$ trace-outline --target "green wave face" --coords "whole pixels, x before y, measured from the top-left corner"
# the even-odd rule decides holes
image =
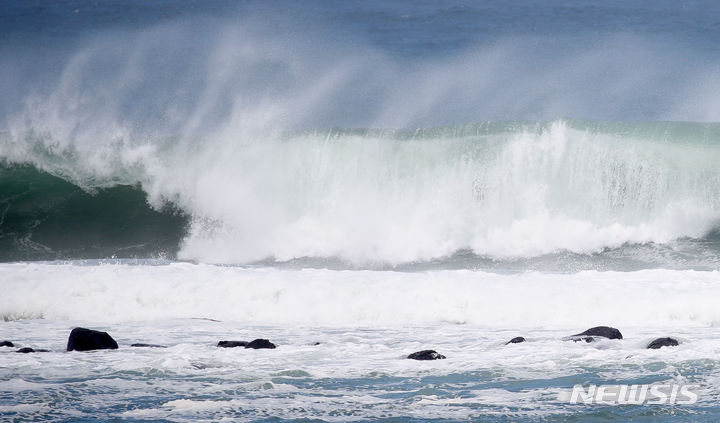
[[[129,258],[174,257],[188,221],[186,215],[170,209],[158,211],[147,205],[145,193],[136,186],[123,185],[89,191],[84,190],[73,184],[28,165],[0,165],[0,261],[45,260],[88,258]]]

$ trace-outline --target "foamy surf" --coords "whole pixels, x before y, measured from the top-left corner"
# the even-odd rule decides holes
[[[113,333],[121,348],[114,351],[62,353],[69,328],[88,321],[34,320],[6,326],[5,335],[54,352],[29,355],[0,350],[0,361],[5,382],[0,398],[7,403],[0,412],[25,419],[39,418],[71,421],[93,418],[99,411],[106,418],[184,422],[229,419],[234,421],[319,419],[332,422],[399,419],[407,421],[479,419],[485,421],[537,421],[575,417],[624,420],[641,416],[648,408],[690,421],[701,415],[717,413],[717,377],[704,371],[694,375],[691,370],[712,362],[719,338],[706,328],[623,328],[625,339],[588,344],[562,341],[561,337],[577,330],[578,326],[555,329],[496,329],[466,325],[395,326],[382,328],[253,326],[242,323],[181,319],[94,326]],[[700,393],[700,400],[691,407],[666,405],[626,406],[572,404],[562,398],[574,384],[616,383],[684,383]],[[262,334],[279,344],[276,350],[240,350],[215,347],[219,338],[249,339]],[[447,356],[445,360],[422,362],[404,359],[406,354],[430,345]],[[681,346],[647,351],[646,342],[661,333],[681,338]],[[138,341],[163,343],[168,349],[132,348],[128,345]],[[506,341],[521,332],[529,337],[526,343],[505,346]]]
[[[570,274],[539,273],[501,274],[467,270],[408,272],[380,271],[337,271],[322,269],[289,270],[175,263],[158,265],[120,264],[1,264],[4,291],[0,303],[4,321],[18,317],[58,320],[82,320],[117,324],[127,321],[152,321],[170,318],[207,318],[257,326],[349,326],[368,327],[463,324],[495,328],[577,327],[594,326],[599,322],[620,327],[669,328],[720,326],[720,315],[714,300],[720,293],[720,272],[649,270],[634,272],[602,272],[588,271]]]

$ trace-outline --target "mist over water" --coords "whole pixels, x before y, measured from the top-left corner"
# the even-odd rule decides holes
[[[219,127],[244,128],[251,123],[260,128],[309,129],[328,127],[425,127],[493,120],[549,120],[564,118],[616,121],[658,120],[709,121],[718,120],[717,33],[713,26],[717,15],[701,9],[702,1],[682,8],[660,2],[645,7],[643,15],[629,16],[614,2],[576,6],[550,2],[530,18],[522,2],[485,3],[471,6],[416,4],[411,14],[401,2],[395,7],[369,3],[328,9],[320,2],[263,4],[255,2],[232,6],[222,2],[202,9],[190,0],[183,5],[156,3],[156,13],[148,13],[150,6],[119,8],[108,5],[45,6],[36,14],[31,2],[7,11],[4,23],[3,61],[7,93],[2,103],[9,116],[17,113],[34,93],[43,104],[52,96],[60,103],[46,106],[50,110],[66,109],[79,101],[84,107],[62,116],[77,124],[82,117],[99,125],[120,122],[143,132],[186,134],[193,128],[204,134]],[[561,19],[556,13],[577,14],[577,19]]]

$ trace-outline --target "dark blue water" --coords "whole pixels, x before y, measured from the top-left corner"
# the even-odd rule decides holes
[[[720,27],[720,12],[713,1],[686,1],[681,4],[671,1],[548,1],[541,4],[524,1],[398,1],[389,3],[373,1],[349,2],[308,1],[301,3],[287,1],[218,1],[210,2],[185,0],[134,2],[108,1],[77,1],[55,2],[33,1],[8,1],[3,4],[1,20],[4,45],[17,45],[18,41],[33,42],[37,38],[62,44],[82,36],[95,35],[109,30],[136,29],[183,19],[197,23],[199,30],[210,30],[206,20],[256,18],[258,26],[277,31],[299,27],[311,35],[326,34],[345,43],[352,41],[369,44],[408,57],[446,55],[492,43],[501,38],[543,38],[558,44],[571,40],[587,45],[607,35],[630,34],[679,45],[704,55],[717,50]],[[297,37],[306,36],[296,32]]]

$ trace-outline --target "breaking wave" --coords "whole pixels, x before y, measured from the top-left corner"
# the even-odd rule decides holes
[[[52,138],[36,135],[19,144],[5,138],[4,145],[15,147],[3,168],[3,255],[14,259],[13,251],[45,251],[40,258],[121,257],[171,257],[202,262],[247,264],[263,260],[286,261],[301,258],[334,258],[356,265],[394,265],[435,260],[463,253],[500,260],[536,257],[561,252],[592,254],[633,245],[661,245],[688,239],[712,241],[720,215],[720,125],[697,123],[605,123],[560,120],[543,123],[497,122],[412,130],[317,130],[258,137],[152,140],[132,146],[115,143],[100,144],[83,151],[73,144],[58,150],[51,145]]]

